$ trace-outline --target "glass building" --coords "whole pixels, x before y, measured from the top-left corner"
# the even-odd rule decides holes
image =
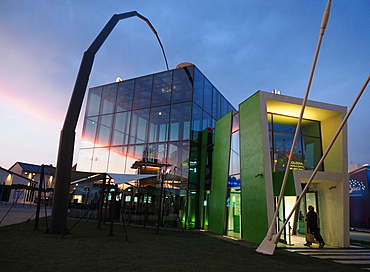
[[[164,198],[170,208],[176,206],[176,212],[180,210],[181,221],[186,223],[185,227],[194,227],[200,225],[195,219],[195,215],[198,208],[196,202],[198,186],[205,186],[200,184],[199,157],[202,131],[210,131],[214,126],[216,120],[234,108],[200,71],[193,65],[183,66],[176,69],[97,87],[91,88],[89,92],[77,167],[79,171],[116,173],[125,174],[151,174],[166,171],[164,186],[168,195]],[[154,200],[160,186],[160,177],[149,180],[141,180],[137,187],[147,188],[124,199],[137,210],[141,209],[140,205],[148,205],[149,195],[154,194],[150,199],[153,208],[156,204]],[[210,169],[206,178],[210,181]],[[187,206],[188,212],[184,212]]]
[[[90,89],[88,99],[77,170],[96,173],[137,174],[153,174],[153,177],[141,179],[120,186],[120,194],[115,198],[122,208],[123,213],[117,216],[137,224],[203,229],[255,243],[262,243],[271,223],[276,219],[276,231],[281,230],[283,220],[289,214],[325,150],[346,113],[345,107],[308,100],[296,144],[291,155],[291,147],[303,99],[259,91],[240,104],[237,111],[194,65],[181,65],[176,69],[97,87]],[[345,127],[313,179],[308,191],[296,207],[287,227],[282,230],[280,241],[285,243],[294,235],[302,235],[306,232],[303,218],[309,205],[313,205],[321,218],[321,230],[327,244],[338,247],[349,247],[349,221],[347,155],[347,131]],[[292,158],[282,202],[279,208],[279,220],[273,217],[287,162],[289,157]],[[107,201],[114,199],[111,194],[107,194]]]

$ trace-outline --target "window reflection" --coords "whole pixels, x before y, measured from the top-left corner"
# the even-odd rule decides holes
[[[149,113],[149,109],[144,109],[140,110],[132,111],[132,115],[130,133],[130,144],[145,143],[147,134],[148,127]]]
[[[117,146],[119,147],[114,147],[110,148],[109,157],[108,172],[111,173],[124,173],[126,161],[126,146]]]
[[[134,80],[131,80],[127,81],[119,82],[118,87],[117,102],[116,111],[118,112],[131,110],[132,106],[133,97],[135,82]]]
[[[170,140],[172,141],[185,140],[189,140],[190,138],[190,103],[181,103],[177,104],[173,104],[171,107],[170,126]]]
[[[161,107],[157,107],[151,108],[150,120],[149,127],[149,142],[163,142],[168,140],[169,117],[170,106],[163,106]]]
[[[89,117],[85,119],[84,129],[83,130],[83,134],[81,138],[81,142],[80,146],[81,148],[92,147],[94,146],[96,131],[97,130],[98,118],[97,116],[93,117]]]
[[[111,114],[107,115],[103,115],[99,117],[99,129],[98,136],[95,143],[95,146],[108,146],[110,142],[111,129],[112,125],[113,115]]]
[[[136,85],[134,93],[133,109],[145,108],[150,106],[151,98],[152,84],[152,80],[153,76],[149,76],[145,77],[136,79]]]
[[[79,158],[78,164],[79,170],[84,171],[90,172],[91,170],[91,166],[93,154],[93,149],[91,148],[89,149],[80,149],[78,158]]]
[[[204,83],[203,85],[204,80],[204,76],[202,74],[199,70],[195,68],[194,71],[194,84],[193,97],[193,101],[199,105],[201,107],[203,107],[203,89]]]
[[[273,171],[284,171],[289,158],[292,156],[290,169],[307,170],[313,170],[316,166],[322,155],[322,150],[320,132],[320,122],[311,120],[303,119],[293,154],[290,154],[291,146],[298,121],[298,118],[268,113],[269,131],[270,131],[269,136]],[[323,165],[318,170],[323,171]]]
[[[128,144],[129,137],[130,123],[131,112],[121,112],[115,114],[114,128],[113,133],[112,145],[117,145]]]
[[[164,72],[166,73],[162,73],[154,75],[153,91],[152,98],[152,107],[154,106],[165,105],[170,103],[172,84],[172,72]]]
[[[172,166],[176,166],[178,170],[178,175],[182,174],[181,175],[181,177],[186,178],[188,177],[189,154],[189,142],[174,142],[169,144],[168,159],[168,163],[172,165]]]
[[[193,70],[193,66],[187,66],[189,67],[184,67],[180,69],[177,69],[173,71],[173,82],[172,99],[172,103],[190,101],[192,97],[192,92],[193,76],[192,74]]]
[[[220,94],[216,88],[213,88],[212,105],[212,113],[213,117],[217,120],[221,117],[220,108],[221,108],[220,103],[220,99],[221,95]]]
[[[116,84],[107,85],[103,87],[102,99],[101,104],[101,114],[104,114],[113,113],[115,106],[116,99],[117,93],[117,84],[115,83]]]
[[[204,109],[208,114],[212,114],[212,84],[208,81],[210,80],[204,79],[204,98],[203,105]]]
[[[86,116],[94,116],[99,114],[100,104],[102,92],[102,87],[97,87],[99,88],[94,88],[90,90],[88,100],[86,112]]]
[[[107,172],[108,159],[109,153],[109,149],[107,148],[95,148],[94,151],[93,155],[93,159],[91,169],[92,172]]]

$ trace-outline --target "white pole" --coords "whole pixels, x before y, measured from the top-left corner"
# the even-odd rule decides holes
[[[321,158],[304,188],[298,199],[284,223],[281,229],[275,237],[275,243],[276,243],[284,228],[297,207],[304,194],[306,193],[309,187],[323,161],[326,157],[334,143],[337,138],[341,132],[345,124],[357,103],[364,91],[370,79],[370,75],[369,74],[364,84],[358,94],[350,109],[345,116],[328,146]]]
[[[295,147],[301,125],[304,112],[308,97],[309,92],[311,85],[321,45],[323,36],[327,25],[330,12],[331,0],[328,0],[323,16],[321,24],[319,37],[316,49],[307,86],[298,121],[290,151],[290,155],[288,159],[283,180],[274,215],[265,239],[271,240],[275,231],[275,225],[276,219],[283,196],[285,189],[290,168],[291,162],[294,152],[294,147]],[[262,242],[256,251],[261,253],[265,253],[263,247]]]

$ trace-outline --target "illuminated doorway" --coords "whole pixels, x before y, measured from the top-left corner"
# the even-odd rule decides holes
[[[240,186],[238,187],[233,187],[229,188],[229,196],[227,200],[227,230],[226,234],[229,236],[237,238],[241,238],[241,195]]]

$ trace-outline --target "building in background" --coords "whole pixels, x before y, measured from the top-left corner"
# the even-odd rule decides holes
[[[364,228],[369,229],[370,217],[370,199],[369,192],[370,170],[370,166],[366,164],[364,165],[351,165],[350,168],[349,194],[350,198],[350,228]]]
[[[43,189],[49,191],[44,193],[42,201],[47,201],[50,194],[50,192],[54,185],[53,182],[54,175],[49,168],[53,167],[44,167],[43,172],[40,165],[36,165],[27,163],[20,162],[16,162],[7,170],[0,167],[0,183],[2,186],[0,190],[0,201],[7,202],[16,202],[26,204],[34,204],[37,200],[37,192],[36,192],[42,173],[44,180]]]
[[[129,174],[159,174],[155,178],[139,180],[120,187],[125,191],[118,200],[130,222],[146,224],[156,224],[156,215],[160,213],[162,217],[162,225],[203,229],[260,244],[266,234],[274,212],[275,202],[279,192],[288,157],[293,156],[288,182],[279,214],[279,222],[283,221],[292,208],[297,198],[346,113],[345,107],[312,101],[308,101],[294,154],[289,154],[303,99],[281,95],[277,92],[269,93],[259,91],[239,105],[237,111],[194,65],[180,65],[177,69],[93,88],[89,92],[77,169],[81,171]],[[300,219],[305,215],[308,205],[313,205],[320,215],[322,233],[328,245],[343,247],[349,246],[348,172],[347,167],[347,132],[346,127],[328,155],[291,220],[291,227],[296,235],[305,235],[305,225]],[[282,234],[281,241],[287,242],[288,228]]]

